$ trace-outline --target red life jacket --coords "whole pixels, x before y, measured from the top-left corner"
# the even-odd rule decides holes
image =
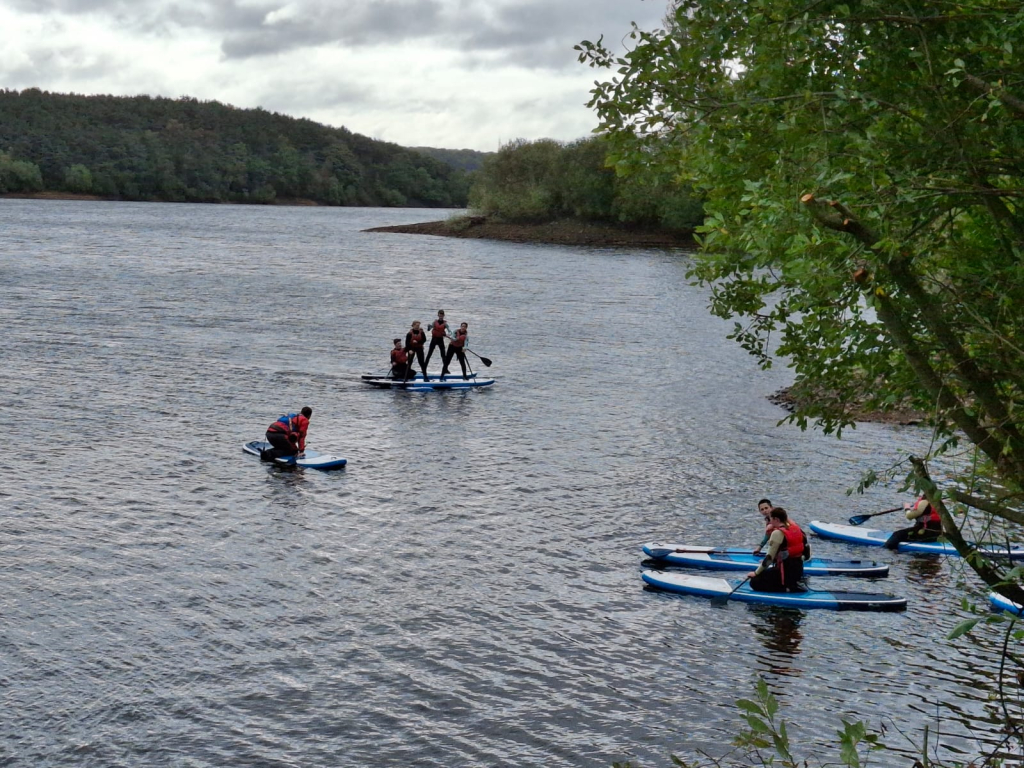
[[[299,450],[304,450],[305,438],[308,429],[309,419],[301,414],[292,414],[283,415],[268,428],[267,432],[280,432],[285,434],[290,442],[298,446]]]
[[[431,331],[431,336],[434,338],[441,338],[445,336],[446,321],[442,320],[436,320],[432,322]]]
[[[927,507],[927,511],[922,515],[918,517],[915,521],[924,527],[930,529],[941,530],[942,527],[941,518],[937,510],[929,503]],[[925,496],[921,496],[915,503],[925,500]]]
[[[780,529],[785,538],[785,543],[783,548],[787,551],[787,558],[798,558],[803,554],[804,548],[804,535],[801,529],[793,522],[789,522],[786,526]]]
[[[410,331],[408,338],[408,347],[412,350],[420,350],[422,349],[426,339],[425,333],[421,329],[416,331]]]
[[[460,328],[456,333],[455,338],[451,341],[451,345],[458,348],[462,348],[465,344],[468,337],[468,331],[464,330]]]
[[[405,350],[396,348],[391,350],[391,360],[392,364],[397,365],[407,364],[408,356]]]

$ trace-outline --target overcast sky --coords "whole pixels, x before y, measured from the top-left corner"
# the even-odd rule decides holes
[[[620,50],[633,20],[644,30],[661,26],[667,0],[0,0],[0,88],[95,94],[188,96],[304,117],[403,145],[492,150],[514,138],[571,140],[588,134],[597,123],[593,112],[584,106],[597,73],[576,61],[575,43],[602,36]]]

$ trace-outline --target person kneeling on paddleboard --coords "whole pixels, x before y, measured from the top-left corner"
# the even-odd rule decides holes
[[[311,407],[306,406],[297,414],[293,413],[284,415],[275,421],[268,429],[266,433],[267,441],[274,447],[261,452],[260,459],[266,461],[271,461],[277,458],[294,456],[303,454],[305,450],[305,440],[312,411]]]
[[[392,378],[404,381],[408,378],[409,370],[409,357],[407,351],[403,348],[401,339],[396,337],[393,341],[393,348],[390,354],[391,367],[390,374]]]
[[[805,591],[797,584],[803,575],[803,562],[811,557],[809,544],[805,535],[799,527],[788,519],[788,513],[780,507],[774,507],[770,513],[770,525],[772,529],[769,537],[767,554],[757,569],[747,575],[752,590],[766,592],[800,592]]]
[[[884,546],[893,551],[897,550],[899,544],[907,541],[920,542],[935,542],[942,534],[942,522],[937,510],[929,503],[925,497],[921,496],[912,504],[904,505],[906,510],[905,515],[908,520],[914,521],[913,527],[896,530],[889,538]]]

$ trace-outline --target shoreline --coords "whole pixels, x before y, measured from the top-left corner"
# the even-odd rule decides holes
[[[571,220],[564,220],[535,224],[518,224],[494,221],[482,216],[465,216],[438,221],[370,228],[362,231],[371,232],[423,235],[469,239],[485,239],[519,243],[538,243],[560,245],[611,247],[645,247],[693,250],[697,247],[691,233],[685,233],[627,227]]]
[[[870,411],[857,409],[853,414],[855,423],[876,423],[903,426],[919,426],[925,424],[926,414],[916,411],[907,409],[888,411]],[[793,394],[792,387],[785,387],[768,396],[768,400],[791,413],[801,404],[801,400]]]
[[[21,199],[32,200],[116,202],[130,202],[168,204],[231,205],[280,206],[321,207],[355,207],[353,206],[327,206],[314,200],[303,198],[278,198],[268,203],[229,201],[182,201],[160,200],[130,200],[120,197],[104,196],[86,193],[76,193],[56,191],[46,191],[34,193],[14,192],[0,193],[0,199]]]

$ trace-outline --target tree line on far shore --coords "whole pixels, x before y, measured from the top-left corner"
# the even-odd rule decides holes
[[[507,221],[533,223],[564,219],[572,219],[674,231],[690,232],[703,222],[703,202],[691,186],[679,181],[671,170],[653,162],[616,165],[606,138],[599,135],[567,143],[546,139],[535,141],[517,140],[502,146],[498,152],[485,157],[475,176],[469,197],[470,207],[481,213]]]
[[[463,207],[467,201],[470,179],[466,171],[423,153],[303,119],[297,119],[259,109],[240,109],[213,101],[205,102],[192,98],[89,96],[47,93],[33,88],[20,91],[0,89],[0,193],[68,192],[131,200],[271,203],[280,198],[302,198],[329,205]]]

